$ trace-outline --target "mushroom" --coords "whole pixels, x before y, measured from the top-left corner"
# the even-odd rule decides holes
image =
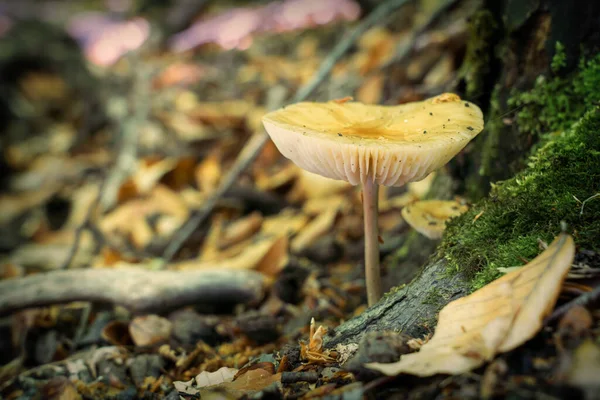
[[[445,229],[446,222],[451,218],[460,215],[468,210],[467,206],[456,201],[432,200],[426,200],[422,201],[418,201],[407,206],[402,209],[402,215],[405,221],[418,232],[431,239],[437,239],[441,238]]]
[[[328,178],[347,181],[353,185],[363,184],[363,196],[365,243],[365,270],[368,304],[373,305],[381,296],[381,282],[379,266],[378,225],[378,186],[402,186],[409,182],[421,180],[444,165],[483,129],[482,111],[475,105],[462,100],[455,94],[447,93],[423,101],[394,106],[367,105],[350,101],[332,101],[324,103],[304,102],[294,104],[269,113],[263,117],[263,124],[279,151],[301,168]]]

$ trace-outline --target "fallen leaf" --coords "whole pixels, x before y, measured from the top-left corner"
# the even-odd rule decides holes
[[[261,229],[263,218],[259,212],[254,212],[244,217],[237,220],[224,229],[223,235],[219,243],[221,248],[225,248],[238,243],[249,238]]]
[[[365,80],[357,91],[357,95],[356,96],[358,101],[363,103],[370,104],[378,104],[381,98],[382,93],[385,80],[382,74],[376,74],[366,78]]]
[[[434,180],[436,176],[435,171],[420,181],[412,182],[408,184],[408,191],[413,195],[419,199],[422,199],[429,191]]]
[[[223,367],[213,372],[204,371],[196,376],[196,387],[200,388],[207,387],[233,381],[234,377],[238,371],[238,369],[225,367]]]
[[[600,387],[600,382],[598,378],[600,375],[600,346],[592,341],[588,339],[581,344],[574,352],[571,366],[566,376],[566,383],[580,388],[586,392],[586,399],[592,399],[597,398],[598,390]]]
[[[335,219],[338,213],[338,207],[332,208],[323,212],[312,221],[301,231],[298,234],[292,241],[291,247],[292,251],[299,253],[323,235],[331,230],[335,221]]]
[[[178,392],[180,394],[191,395],[195,395],[200,391],[194,387],[194,379],[190,379],[189,381],[174,381],[173,384],[175,388]]]
[[[420,376],[430,376],[438,373],[451,374],[460,374],[471,370],[492,359],[496,354],[512,350],[533,337],[542,327],[544,318],[552,309],[560,292],[560,288],[573,260],[575,248],[572,236],[562,234],[541,254],[521,269],[507,274],[466,297],[455,300],[442,309],[440,313],[436,332],[430,341],[422,346],[418,353],[404,355],[398,362],[389,364],[373,363],[366,366],[388,375],[404,373]]]
[[[221,166],[220,166],[218,154],[215,153],[206,157],[197,167],[195,173],[197,187],[204,192],[211,192],[215,190],[221,178],[222,174]]]
[[[168,319],[155,315],[148,315],[146,316],[136,317],[129,323],[129,332],[135,345],[139,347],[156,345],[156,344],[167,341],[171,335],[172,325]]]
[[[285,234],[291,236],[300,231],[307,223],[309,219],[307,215],[290,208],[288,208],[275,215],[265,218],[263,223],[261,232],[266,235]]]
[[[418,201],[403,208],[402,215],[408,224],[420,233],[431,239],[438,239],[442,237],[446,223],[450,218],[455,217],[467,211],[468,207],[456,201],[427,200]]]
[[[212,255],[216,258],[211,260],[200,259],[180,262],[175,264],[174,268],[182,270],[211,269],[259,269],[264,260],[271,257],[270,252],[273,249],[282,246],[281,241],[281,236],[269,237],[258,240],[254,243],[248,245],[241,243],[242,252],[229,258],[223,259],[219,259],[221,254],[217,253]],[[279,263],[284,263],[286,259],[280,259]],[[280,268],[279,264],[276,268]]]

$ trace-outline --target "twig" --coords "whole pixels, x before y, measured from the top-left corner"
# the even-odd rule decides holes
[[[585,306],[600,299],[600,284],[591,291],[585,293],[555,309],[553,313],[545,320],[545,324],[550,323],[558,319],[564,315],[572,308],[576,306]]]
[[[166,311],[192,304],[221,304],[225,301],[232,304],[243,303],[253,303],[258,301],[264,296],[264,277],[256,271],[219,269],[215,270],[185,271],[154,271],[137,268],[128,267],[116,269],[89,269],[63,270],[0,281],[0,316],[26,308],[80,301],[114,304],[123,306],[135,314]]]
[[[166,248],[163,257],[163,262],[168,263],[175,255],[191,235],[206,219],[211,213],[218,201],[230,188],[244,170],[252,163],[266,143],[270,137],[263,130],[253,135],[236,160],[230,171],[218,188],[206,202],[202,208],[197,212],[176,232]],[[412,0],[388,0],[375,9],[344,39],[338,42],[327,58],[323,61],[312,79],[297,91],[291,102],[293,103],[305,100],[329,74],[337,62],[352,46],[357,39],[368,29],[394,10],[406,4]]]
[[[584,208],[587,202],[596,198],[600,197],[600,193],[596,193],[588,198],[582,202],[580,214],[580,216],[583,216]]]
[[[72,262],[77,252],[83,233],[86,229],[90,229],[91,225],[91,220],[93,216],[94,211],[98,208],[105,184],[107,179],[103,177],[98,189],[98,193],[94,200],[90,205],[87,211],[83,222],[76,228],[75,233],[74,240],[69,252],[66,258],[63,262],[58,269],[67,269]]]
[[[419,36],[425,32],[437,19],[446,13],[446,11],[458,2],[458,0],[448,0],[439,6],[434,12],[430,14],[428,18],[397,47],[394,56],[382,66],[383,69],[388,68],[394,64],[400,63],[405,60],[405,58],[409,56],[413,50]]]
[[[133,111],[133,117],[127,113],[124,121],[121,121],[122,128],[119,147],[120,149],[116,162],[106,179],[103,191],[100,195],[100,204],[102,211],[110,208],[115,202],[120,185],[124,179],[128,176],[135,167],[137,159],[138,134],[140,127],[147,119],[150,112],[150,108],[149,93],[150,89],[152,72],[150,67],[140,62],[133,62],[138,60],[135,55],[131,55],[135,76],[131,91]]]

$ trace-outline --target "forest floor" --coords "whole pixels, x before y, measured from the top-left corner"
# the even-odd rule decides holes
[[[387,1],[378,19],[359,18],[360,7],[349,0],[335,2],[299,19],[270,21],[269,15],[285,14],[284,9],[234,11],[216,6],[205,13],[220,16],[197,21],[198,29],[171,36],[159,47],[151,26],[141,16],[117,22],[76,14],[68,25],[72,43],[61,29],[39,22],[18,24],[0,32],[2,91],[2,194],[0,198],[0,399],[311,398],[597,398],[600,369],[600,309],[595,304],[600,256],[592,251],[575,253],[569,234],[560,235],[553,244],[539,240],[539,259],[523,259],[509,286],[489,285],[476,292],[510,311],[493,321],[488,312],[459,324],[456,312],[439,326],[424,326],[428,336],[413,338],[399,332],[369,332],[359,342],[326,349],[322,343],[338,326],[366,310],[361,189],[305,172],[280,155],[263,130],[261,118],[266,112],[300,100],[326,101],[351,97],[363,103],[396,105],[454,91],[465,71],[460,71],[470,33],[468,21],[477,8],[477,1]],[[419,237],[421,252],[406,259],[406,244],[419,234],[402,218],[402,209],[432,196],[433,175],[423,181],[381,191],[379,228],[386,290],[409,283],[440,242]],[[389,369],[370,364],[391,365],[407,353],[426,354],[425,345],[435,343],[434,333],[456,330],[478,336],[462,337],[453,354],[451,344],[428,360]],[[516,300],[509,295],[528,272],[545,284],[524,286],[527,293]],[[468,209],[469,199],[452,196],[450,188],[442,197]],[[259,21],[244,32],[236,31],[252,14]],[[398,258],[412,267],[399,271]],[[513,337],[515,345],[508,345],[500,337]],[[430,302],[445,302],[432,295]]]

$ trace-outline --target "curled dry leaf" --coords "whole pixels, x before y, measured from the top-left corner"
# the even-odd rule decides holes
[[[402,215],[408,224],[420,233],[431,239],[438,239],[442,237],[447,221],[451,218],[459,215],[467,211],[468,207],[456,201],[427,200],[423,201],[419,201],[405,207],[402,211]]]
[[[492,359],[496,354],[512,350],[533,337],[542,327],[544,317],[552,310],[559,294],[561,286],[573,260],[575,249],[574,242],[571,236],[562,234],[541,254],[520,270],[509,273],[466,297],[453,301],[440,311],[436,332],[430,341],[422,346],[420,352],[404,355],[398,362],[389,364],[373,363],[366,366],[388,375],[404,373],[420,376],[430,376],[438,373],[459,374],[469,371]]]
[[[146,316],[136,317],[129,323],[129,332],[133,341],[136,346],[149,346],[164,342],[168,340],[171,334],[172,328],[172,324],[169,320],[157,315],[148,315]]]
[[[196,386],[200,388],[203,387],[207,387],[233,381],[234,377],[238,371],[238,369],[225,367],[223,367],[213,372],[204,371],[196,376]]]

